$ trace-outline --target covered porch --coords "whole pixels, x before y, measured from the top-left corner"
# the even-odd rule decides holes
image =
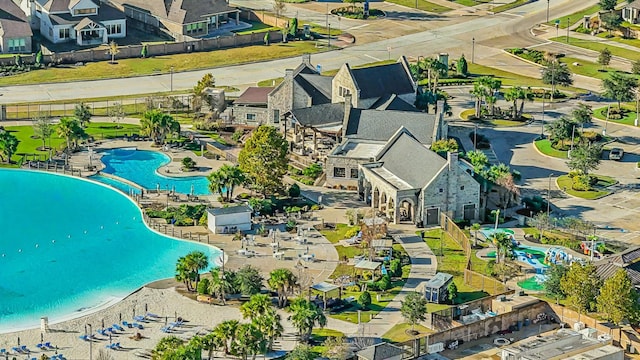
[[[76,40],[78,45],[81,46],[95,45],[104,44],[108,42],[107,29],[101,25],[93,21],[88,18],[83,18],[74,28],[76,35]]]
[[[368,205],[379,213],[383,214],[387,219],[395,224],[416,224],[420,222],[418,214],[418,208],[420,189],[397,189],[390,185],[388,181],[383,178],[378,177],[365,170],[362,174],[358,189],[361,199]]]

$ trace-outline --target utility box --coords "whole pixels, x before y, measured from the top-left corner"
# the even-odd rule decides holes
[[[206,101],[212,111],[216,111],[219,113],[223,112],[226,108],[226,101],[224,89],[214,88],[206,88],[204,91]]]
[[[449,66],[449,54],[447,53],[440,53],[438,56],[438,61],[443,64],[447,67],[448,70]],[[449,77],[448,76],[448,71],[446,72],[444,72],[442,77],[445,78]]]

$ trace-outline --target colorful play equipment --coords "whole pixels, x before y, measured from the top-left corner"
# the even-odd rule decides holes
[[[597,249],[604,245],[604,242],[600,241],[582,241],[580,245],[580,249],[581,249],[584,255],[586,255],[591,256],[593,252],[593,258],[599,259],[603,257],[603,256],[602,252]]]

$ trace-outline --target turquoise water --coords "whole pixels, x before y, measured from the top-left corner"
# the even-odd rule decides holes
[[[208,187],[209,184],[207,178],[203,176],[183,177],[169,177],[158,174],[158,171],[165,171],[161,167],[169,163],[171,160],[168,156],[160,152],[131,149],[132,148],[121,148],[104,151],[101,159],[105,166],[103,172],[117,176],[126,179],[135,183],[146,189],[156,190],[159,186],[161,190],[171,190],[175,189],[176,192],[184,194],[190,194],[192,186],[194,195],[205,195],[210,194]],[[102,182],[102,178],[97,180]]]
[[[111,186],[119,190],[120,190],[126,194],[130,194],[132,192],[135,194],[139,194],[142,192],[137,188],[133,187],[126,183],[109,177],[98,175],[93,175],[87,178],[103,183]]]
[[[76,315],[78,311],[121,299],[144,284],[160,279],[173,277],[177,258],[195,250],[205,251],[212,263],[221,254],[218,249],[201,244],[173,239],[151,231],[142,221],[140,209],[126,196],[104,185],[81,179],[36,171],[0,169],[0,246],[0,332],[18,328],[37,327],[41,316],[48,316],[52,321]]]

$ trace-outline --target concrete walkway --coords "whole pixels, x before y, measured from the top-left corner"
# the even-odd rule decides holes
[[[409,292],[418,291],[422,283],[428,280],[436,273],[437,265],[436,257],[423,239],[415,235],[415,228],[411,226],[403,226],[400,228],[395,226],[390,232],[395,239],[401,244],[411,259],[411,270],[408,278],[404,286],[398,295],[380,312],[368,323],[362,324],[358,334],[348,334],[352,335],[381,336],[397,324],[405,321],[400,311],[401,306],[401,302]]]

